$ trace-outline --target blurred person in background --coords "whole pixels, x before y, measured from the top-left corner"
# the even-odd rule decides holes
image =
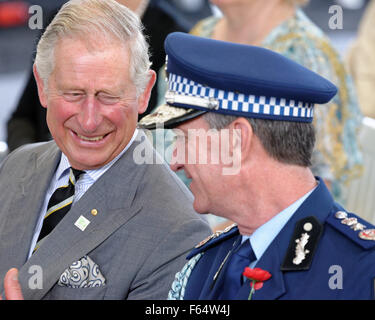
[[[38,96],[36,83],[31,69],[25,88],[17,105],[7,124],[7,143],[10,152],[22,145],[29,143],[47,141],[52,139],[46,123],[46,110],[41,106]],[[120,3],[126,6],[137,14],[141,19],[146,37],[150,47],[150,52],[152,64],[152,69],[159,70],[163,65],[165,61],[165,56],[163,44],[166,36],[173,31],[183,31],[182,27],[177,24],[173,17],[161,9],[159,5],[160,0],[116,0]],[[155,85],[152,91],[148,108],[145,113],[139,116],[140,119],[156,106],[158,92]],[[47,26],[51,22],[56,13],[55,11],[49,19]]]
[[[191,34],[220,40],[260,46],[276,51],[314,71],[333,82],[338,88],[338,94],[324,107],[315,110],[314,121],[317,133],[317,141],[312,160],[312,169],[314,174],[322,177],[338,202],[345,204],[345,185],[352,179],[360,175],[362,171],[362,157],[358,144],[356,135],[361,122],[362,116],[358,106],[356,93],[351,77],[346,71],[340,57],[323,31],[306,16],[300,7],[308,2],[307,0],[211,0],[211,3],[220,9],[222,16],[211,16],[197,23],[190,32]]]
[[[373,93],[375,86],[375,30],[373,26],[373,23],[375,19],[375,1],[371,1],[368,6],[360,23],[358,36],[354,44],[351,48],[348,54],[347,59],[349,70],[354,80],[358,94],[358,97],[361,109],[365,116],[375,118],[375,98]]]

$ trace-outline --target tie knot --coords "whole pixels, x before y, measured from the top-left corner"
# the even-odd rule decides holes
[[[74,178],[73,182],[75,182],[72,184],[75,184],[76,180],[77,182],[79,178],[83,173],[84,175],[85,171],[75,169],[71,167],[70,169],[70,173]]]
[[[242,243],[235,251],[235,253],[243,258],[248,259],[249,259],[251,263],[252,261],[256,260],[256,257],[253,250],[249,239],[248,239]]]
[[[241,235],[239,235],[237,242],[238,243],[233,250],[233,254],[228,258],[227,264],[224,275],[221,279],[221,283],[219,282],[216,286],[216,292],[218,299],[222,299],[226,300],[231,299],[235,299],[242,284],[243,278],[242,274],[245,268],[249,266],[251,262],[255,261],[256,257],[252,249],[249,239],[241,243]]]

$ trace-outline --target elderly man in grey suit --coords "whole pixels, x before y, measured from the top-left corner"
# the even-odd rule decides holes
[[[196,243],[210,233],[209,226],[192,210],[192,198],[185,188],[165,165],[149,163],[137,158],[139,147],[153,159],[158,157],[137,126],[137,115],[146,109],[151,89],[155,81],[155,72],[151,70],[145,42],[138,18],[128,9],[112,0],[72,0],[65,4],[45,32],[38,45],[34,69],[41,103],[47,110],[47,123],[55,141],[24,146],[9,155],[0,170],[0,278],[18,278],[25,299],[165,299],[175,274],[183,265],[186,255]]]

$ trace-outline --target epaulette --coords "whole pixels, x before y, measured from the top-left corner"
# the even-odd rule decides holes
[[[330,214],[326,221],[329,225],[354,242],[360,246],[365,249],[370,249],[375,247],[375,226],[369,223],[358,216],[354,214],[343,211],[338,211]]]
[[[191,251],[187,257],[187,259],[189,259],[198,254],[206,250],[214,245],[227,239],[239,233],[238,229],[237,224],[233,224],[221,231],[217,231],[206,238],[197,244],[193,250]]]
[[[309,216],[297,221],[292,237],[290,240],[288,248],[283,262],[281,266],[281,271],[290,271],[309,270],[310,267],[323,230],[323,226],[317,218],[313,216]]]

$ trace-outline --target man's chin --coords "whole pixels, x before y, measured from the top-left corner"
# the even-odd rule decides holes
[[[208,214],[210,213],[208,209],[198,203],[195,202],[197,201],[194,201],[193,206],[193,208],[197,213],[202,214]]]
[[[72,166],[73,167],[80,170],[94,170],[102,167],[109,162],[110,162],[110,159],[98,158],[96,153],[92,154],[89,152],[84,152],[86,153],[82,153],[79,157],[75,156],[71,157],[67,155],[69,162]]]

